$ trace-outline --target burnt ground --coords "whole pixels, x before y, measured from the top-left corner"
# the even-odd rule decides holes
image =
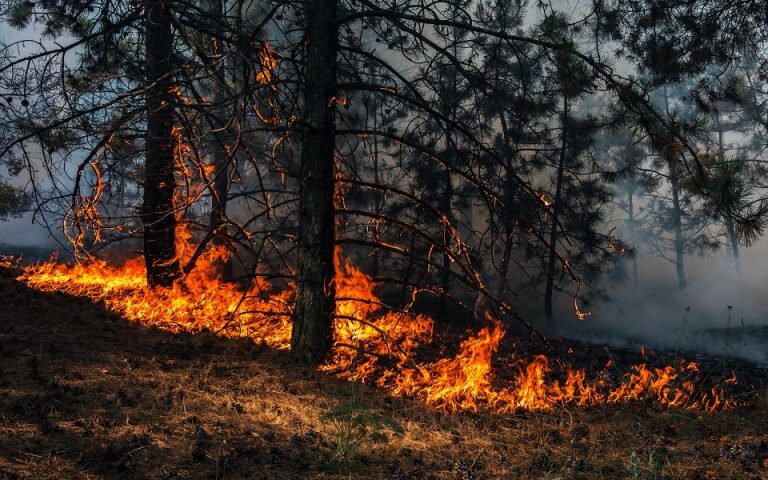
[[[641,479],[768,479],[768,404],[764,393],[733,412],[707,413],[670,410],[645,402],[587,408],[559,408],[546,413],[492,414],[446,414],[432,411],[417,400],[388,398],[382,390],[345,382],[292,365],[285,354],[244,342],[199,335],[179,335],[135,326],[85,299],[34,291],[7,277],[0,282],[0,479],[129,479],[378,478]]]

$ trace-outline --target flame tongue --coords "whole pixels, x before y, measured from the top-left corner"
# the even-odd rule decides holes
[[[213,273],[224,255],[222,248],[211,248],[200,259],[195,270],[171,288],[147,289],[144,264],[142,258],[134,258],[119,266],[113,266],[101,260],[65,265],[50,261],[41,265],[27,267],[20,279],[33,288],[43,291],[56,291],[88,297],[127,319],[149,326],[154,326],[177,332],[182,331],[199,332],[207,329],[231,337],[255,337],[278,349],[289,347],[290,322],[284,312],[290,301],[291,292],[272,292],[269,283],[256,279],[246,293],[238,291],[237,286],[219,281]],[[181,248],[180,255],[192,254],[190,248]]]
[[[328,362],[321,369],[346,379],[372,383],[388,389],[392,394],[420,397],[435,408],[447,411],[476,411],[483,409],[505,412],[519,409],[542,410],[560,404],[591,405],[648,399],[667,406],[711,411],[735,407],[734,400],[725,396],[720,384],[703,393],[697,393],[698,366],[692,362],[678,367],[648,368],[646,364],[635,365],[616,382],[616,367],[611,363],[589,380],[584,370],[569,368],[558,372],[553,370],[547,357],[540,354],[529,361],[519,360],[515,378],[505,386],[496,385],[492,362],[505,333],[497,320],[460,343],[458,354],[431,362],[418,361],[416,354],[419,348],[432,342],[433,320],[428,316],[388,310],[374,293],[376,285],[371,278],[337,255],[337,318],[335,328],[335,347]],[[206,329],[228,337],[248,337],[282,350],[290,346],[290,314],[293,292],[289,290],[277,291],[264,279],[255,279],[245,294],[234,285],[222,282],[216,276],[216,267],[227,255],[222,248],[210,248],[199,259],[195,270],[171,288],[146,289],[144,263],[139,257],[116,267],[98,259],[69,266],[52,261],[36,266],[26,267],[20,279],[31,287],[44,291],[57,291],[89,297],[129,320],[174,331],[198,332]],[[181,231],[180,256],[190,256],[192,251],[189,232]],[[736,383],[735,376],[723,382],[728,385]]]

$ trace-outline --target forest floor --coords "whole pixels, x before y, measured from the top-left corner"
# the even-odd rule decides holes
[[[433,411],[416,399],[389,398],[383,390],[339,380],[292,364],[284,352],[272,351],[248,342],[217,338],[206,334],[180,335],[133,325],[85,299],[33,291],[9,277],[0,281],[0,479],[287,479],[291,478],[442,479],[498,478],[503,479],[768,479],[768,402],[765,395],[732,412],[706,413],[667,409],[645,402],[586,408],[559,408],[548,412],[505,414],[447,414]]]

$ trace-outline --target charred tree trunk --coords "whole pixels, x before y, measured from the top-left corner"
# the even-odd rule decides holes
[[[554,326],[553,301],[554,280],[555,274],[556,258],[557,232],[558,218],[562,201],[562,191],[565,163],[567,155],[567,146],[568,140],[567,133],[568,111],[568,98],[564,96],[563,101],[563,113],[561,122],[562,126],[560,156],[557,171],[555,196],[553,200],[552,216],[549,243],[549,250],[547,262],[545,293],[544,308],[545,306],[545,321],[548,327]]]
[[[297,289],[291,345],[291,352],[294,359],[302,364],[315,365],[323,361],[331,347],[333,322],[335,311],[334,261],[335,219],[334,213],[335,145],[334,105],[338,36],[335,20],[338,0],[308,0],[306,15],[306,55],[304,69],[304,129],[302,133],[299,181],[300,185],[298,250]]]
[[[152,286],[170,286],[181,274],[175,243],[176,220],[173,201],[175,185],[173,132],[174,98],[172,91],[174,83],[171,61],[172,32],[170,19],[162,1],[151,0],[145,6],[146,36],[147,80],[149,86],[147,94],[147,125],[145,174],[142,213],[144,232],[144,241],[143,245],[148,284]]]

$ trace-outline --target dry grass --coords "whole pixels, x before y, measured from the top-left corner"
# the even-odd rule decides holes
[[[0,279],[0,291],[5,307],[0,310],[0,478],[129,479],[378,478],[667,479],[768,479],[768,409],[764,400],[738,411],[712,414],[663,410],[647,403],[584,409],[561,409],[544,413],[449,415],[432,411],[416,400],[389,398],[376,388],[343,382],[291,364],[285,355],[255,345],[203,335],[176,335],[135,326],[83,299],[32,291],[10,279]]]

